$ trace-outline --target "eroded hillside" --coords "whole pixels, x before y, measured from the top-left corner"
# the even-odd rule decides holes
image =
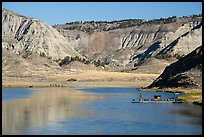
[[[167,58],[170,56],[176,57],[180,57],[186,55],[196,48],[202,44],[202,16],[196,16],[194,17],[188,17],[174,18],[174,20],[166,22],[162,20],[160,21],[145,21],[143,20],[134,24],[130,21],[133,25],[122,27],[117,27],[124,25],[120,22],[104,23],[103,21],[101,24],[102,28],[104,28],[104,24],[115,29],[98,29],[100,25],[100,22],[95,22],[87,23],[79,22],[75,24],[74,23],[52,26],[55,28],[67,39],[71,46],[83,55],[89,58],[99,59],[109,65],[116,66],[127,66],[132,64],[132,67],[142,60],[143,61],[150,57]],[[83,31],[90,27],[91,27],[91,32]],[[72,27],[72,29],[69,28]]]
[[[32,18],[23,16],[9,10],[2,8],[2,48],[4,48],[13,53],[20,55],[25,58],[29,56],[33,53],[37,53],[38,55],[43,56],[50,58],[54,60],[61,59],[68,55],[71,56],[80,56],[80,54],[71,47],[64,37],[57,31],[50,26],[43,22],[39,20]]]
[[[103,22],[69,23],[62,25],[57,25],[52,27],[41,21],[33,18],[23,16],[9,10],[2,8],[2,66],[3,83],[8,85],[17,83],[21,85],[26,83],[30,86],[30,83],[41,82],[42,85],[52,85],[58,83],[65,85],[75,81],[79,82],[106,82],[110,84],[114,81],[117,85],[122,82],[133,83],[137,83],[137,86],[142,85],[147,85],[151,83],[164,71],[165,67],[176,61],[180,58],[188,54],[197,48],[202,44],[202,15],[177,18],[176,17],[146,21],[144,20],[128,20],[109,22]],[[59,63],[64,59],[70,59],[64,65]],[[101,63],[102,65],[97,65]]]
[[[166,68],[162,74],[149,86],[147,87],[149,88],[156,87],[163,88],[182,87],[187,88],[185,87],[196,88],[202,88],[202,46],[200,46],[190,53],[177,61],[178,62],[173,63],[167,67]]]

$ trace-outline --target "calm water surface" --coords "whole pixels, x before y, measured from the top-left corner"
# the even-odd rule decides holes
[[[145,98],[153,98],[154,95],[161,95],[166,98],[173,97],[173,93],[156,92],[138,91],[133,88],[77,88],[88,94],[82,95],[93,99],[90,101],[85,101],[84,98],[67,99],[68,96],[72,98],[75,94],[69,91],[69,88],[56,88],[46,92],[44,92],[26,89],[9,89],[3,88],[2,95],[2,133],[5,134],[78,134],[84,134],[105,135],[109,134],[116,135],[144,135],[174,135],[178,134],[193,135],[202,134],[202,107],[200,106],[182,103],[183,104],[149,104],[131,103],[133,97],[137,99],[139,94],[142,93]],[[98,98],[94,96],[103,96],[103,98]],[[96,95],[91,97],[92,94]]]

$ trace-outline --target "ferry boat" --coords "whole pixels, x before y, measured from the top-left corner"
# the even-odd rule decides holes
[[[132,103],[183,103],[183,101],[181,101],[177,98],[179,97],[175,97],[177,96],[175,95],[180,93],[174,93],[174,97],[172,98],[161,98],[161,95],[154,95],[154,98],[152,99],[147,99],[143,98],[141,92],[139,95],[139,100],[138,101],[134,98],[133,97]]]

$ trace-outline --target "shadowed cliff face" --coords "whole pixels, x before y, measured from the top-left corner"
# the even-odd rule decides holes
[[[149,86],[148,87],[148,88],[157,87],[161,88],[176,87],[192,87],[201,88],[202,86],[202,46],[200,46],[190,53],[184,57],[180,59],[176,62],[167,67],[166,68],[162,74]]]
[[[3,134],[20,134],[22,130],[23,131],[29,128],[40,127],[41,127],[49,122],[70,118],[76,116],[81,116],[96,115],[93,113],[91,113],[80,109],[79,106],[80,105],[90,101],[98,100],[103,98],[103,96],[90,93],[87,93],[76,90],[70,89],[61,88],[57,88],[57,92],[55,88],[48,88],[46,89],[37,89],[41,91],[37,91],[39,92],[33,94],[30,98],[25,98],[14,100],[3,102],[2,103],[2,128]]]
[[[75,29],[76,30],[66,30],[67,25],[60,25],[52,26],[55,28],[67,39],[71,46],[75,48],[79,52],[85,56],[92,59],[99,59],[111,65],[122,65],[124,66],[132,62],[138,62],[138,60],[144,60],[150,57],[155,56],[165,55],[172,56],[181,56],[186,55],[195,49],[202,44],[202,16],[194,19],[190,18],[177,18],[177,21],[172,23],[162,23],[148,24],[148,23],[136,26],[126,28],[122,28],[105,31],[96,29],[92,32],[88,32]],[[87,23],[85,26],[82,22],[82,25],[78,24],[80,28],[87,27]],[[93,24],[89,24],[90,27],[99,25],[98,24]],[[73,26],[69,24],[68,27]],[[103,28],[104,24],[103,22],[102,26]],[[111,24],[107,24],[107,26]]]
[[[50,57],[51,58],[55,60],[61,58],[62,58],[68,55],[73,56],[80,56],[79,53],[74,50],[65,39],[62,35],[50,26],[45,23],[41,21],[36,19],[23,16],[6,9],[2,8],[2,48],[4,48],[12,52],[24,56],[22,57],[27,57],[33,53],[36,53],[42,56]]]

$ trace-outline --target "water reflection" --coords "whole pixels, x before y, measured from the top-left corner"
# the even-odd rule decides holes
[[[45,89],[38,89],[42,92],[36,92],[38,93],[32,95],[31,98],[26,98],[8,101],[6,102],[2,102],[2,134],[20,134],[20,132],[28,128],[36,127],[40,127],[44,125],[50,121],[56,121],[60,119],[69,118],[75,116],[85,116],[90,114],[86,111],[79,108],[79,104],[85,103],[91,101],[93,101],[97,99],[102,99],[103,97],[104,96],[93,94],[95,93],[89,93],[78,91],[78,90],[62,88],[47,88]]]
[[[173,109],[173,110],[169,113],[174,114],[178,116],[182,116],[191,117],[189,118],[181,120],[183,121],[178,121],[180,122],[188,124],[202,125],[202,111],[201,106],[198,106],[193,104],[189,104],[188,107],[184,106],[177,107]],[[175,122],[177,121],[173,121],[171,122]]]

